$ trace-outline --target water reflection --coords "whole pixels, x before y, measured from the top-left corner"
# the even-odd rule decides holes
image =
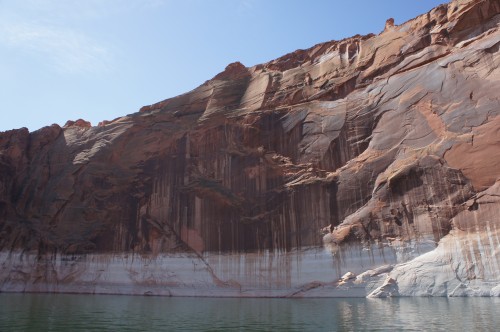
[[[428,331],[474,330],[493,331],[500,325],[500,320],[498,316],[499,298],[451,298],[349,299],[262,299],[179,298],[114,296],[23,294],[0,294],[0,331],[173,331],[376,331],[396,330],[401,331]]]

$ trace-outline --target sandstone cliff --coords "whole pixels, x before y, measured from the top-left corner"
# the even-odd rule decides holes
[[[140,112],[92,126],[83,120],[69,121],[63,128],[53,125],[31,133],[24,129],[0,132],[0,291],[60,291],[186,295],[276,296],[397,295],[500,295],[500,84],[500,2],[493,0],[455,0],[396,27],[390,19],[382,33],[323,43],[306,50],[299,50],[267,63],[248,68],[240,63],[229,64],[226,70],[187,94],[141,108]]]

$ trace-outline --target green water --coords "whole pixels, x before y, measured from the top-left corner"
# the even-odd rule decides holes
[[[179,298],[123,296],[26,294],[12,294],[0,293],[0,331],[202,331],[403,331],[500,331],[500,298],[412,298],[390,299],[248,299],[226,298]]]

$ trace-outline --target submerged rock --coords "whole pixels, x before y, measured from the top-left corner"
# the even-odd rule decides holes
[[[365,296],[377,289],[377,296],[416,295],[455,296],[497,296],[500,282],[500,200],[500,98],[499,44],[500,3],[492,0],[476,1],[455,0],[398,26],[389,20],[383,33],[327,42],[248,68],[238,62],[190,92],[142,108],[139,112],[93,126],[84,120],[70,121],[62,128],[55,125],[30,133],[26,128],[0,132],[0,291],[33,291],[226,296]],[[339,289],[337,282],[348,271],[358,276]]]

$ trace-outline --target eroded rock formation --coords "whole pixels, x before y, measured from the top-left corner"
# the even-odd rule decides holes
[[[24,128],[0,133],[0,291],[56,291],[182,295],[299,296],[492,295],[500,295],[500,186],[500,55],[500,2],[492,0],[454,1],[398,26],[390,19],[382,33],[323,43],[306,50],[299,50],[267,63],[248,68],[240,63],[229,64],[226,70],[187,94],[144,107],[137,113],[93,126],[84,120],[70,121],[63,128],[53,125],[31,133]]]

